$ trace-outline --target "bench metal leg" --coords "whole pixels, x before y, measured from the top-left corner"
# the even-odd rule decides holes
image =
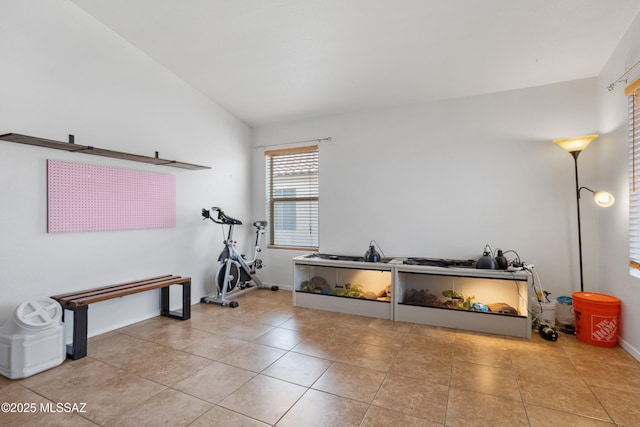
[[[182,320],[186,320],[190,319],[191,307],[191,281],[179,284],[182,288],[182,310],[174,311],[170,311],[170,286],[161,288],[161,315]]]
[[[71,310],[73,313],[73,326],[72,343],[67,345],[67,357],[74,360],[86,357],[87,353],[88,310],[88,306],[73,306],[63,305],[64,310]]]

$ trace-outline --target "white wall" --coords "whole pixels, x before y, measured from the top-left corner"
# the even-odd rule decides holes
[[[628,166],[627,99],[624,95],[625,83],[620,83],[612,93],[605,88],[640,60],[640,16],[638,16],[613,53],[598,79],[598,97],[601,135],[598,146],[598,171],[602,187],[612,192],[617,198],[614,206],[600,213],[600,257],[601,271],[599,283],[599,291],[621,298],[622,308],[622,320],[620,329],[621,345],[640,360],[640,312],[637,308],[640,303],[640,277],[631,275],[628,265],[629,255],[628,240]],[[640,70],[636,70],[629,78],[629,84],[640,75]]]
[[[485,244],[498,248],[516,250],[524,261],[535,265],[543,286],[555,296],[568,295],[579,289],[573,158],[550,141],[555,138],[597,132],[596,82],[594,78],[555,85],[428,104],[353,113],[254,129],[254,145],[264,145],[332,136],[333,141],[320,143],[321,174],[320,252],[355,255],[364,254],[370,240],[375,239],[387,256],[411,256],[465,259],[479,257]],[[266,282],[292,286],[292,258],[302,252],[269,249],[265,254],[266,268],[262,274]],[[256,150],[254,157],[254,217],[264,217],[264,164],[262,150]],[[598,275],[593,238],[590,249],[585,251],[585,280],[592,287]],[[592,174],[594,153],[585,152],[581,161],[581,174],[587,181]],[[585,215],[583,226],[596,232],[594,216]]]
[[[0,133],[12,132],[63,140],[72,132],[79,143],[148,155],[160,150],[161,156],[213,166],[209,171],[186,171],[0,142],[0,322],[4,321],[18,304],[26,299],[166,273],[188,275],[194,278],[193,301],[212,290],[216,256],[223,239],[219,228],[200,220],[199,208],[219,205],[248,223],[264,216],[264,166],[261,150],[250,149],[251,130],[69,2],[4,0],[0,6]],[[599,78],[465,99],[339,115],[255,129],[254,146],[331,136],[334,142],[321,144],[321,252],[363,254],[370,239],[376,239],[387,256],[477,258],[485,244],[517,251],[525,261],[535,264],[543,285],[556,296],[570,294],[578,285],[572,158],[549,141],[554,138],[596,132],[603,134],[580,158],[581,184],[613,191],[619,203],[607,211],[594,210],[583,201],[583,235],[585,247],[585,288],[613,294],[623,299],[622,344],[638,357],[640,314],[632,309],[640,302],[639,280],[630,276],[627,261],[626,100],[619,89],[611,94],[604,87],[640,58],[640,23],[637,18]],[[178,227],[170,229],[58,234],[46,234],[46,158],[176,174]],[[151,292],[90,307],[90,335],[158,314],[158,295]],[[293,251],[266,250],[262,278],[267,282],[291,287]]]
[[[165,274],[176,274],[193,277],[192,301],[197,302],[202,295],[212,292],[215,261],[223,240],[219,227],[201,221],[200,208],[216,205],[241,218],[249,216],[251,160],[250,129],[73,4],[66,1],[37,1],[3,0],[0,7],[0,133],[13,132],[65,141],[68,134],[75,134],[77,143],[146,155],[159,151],[161,157],[212,166],[213,170],[191,171],[27,146],[0,141],[0,323],[9,317],[16,306],[27,299]],[[177,182],[177,227],[168,229],[54,234],[46,233],[46,159],[55,159],[174,174]],[[159,314],[158,292],[149,292],[117,300],[92,305],[89,310],[90,335]],[[179,291],[174,290],[175,305],[180,306]]]

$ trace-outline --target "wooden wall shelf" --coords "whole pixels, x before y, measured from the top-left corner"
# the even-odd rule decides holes
[[[159,158],[156,151],[155,157],[134,154],[104,149],[91,146],[75,144],[73,135],[70,135],[70,142],[65,142],[59,141],[24,135],[14,133],[0,134],[0,140],[49,148],[67,151],[68,152],[76,152],[114,158],[153,164],[193,170],[204,169],[210,169],[212,167]]]

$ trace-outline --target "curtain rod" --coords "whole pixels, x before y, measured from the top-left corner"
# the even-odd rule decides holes
[[[306,140],[289,142],[272,144],[268,145],[263,145],[255,146],[254,149],[266,148],[268,147],[286,145],[297,144],[301,143],[314,142],[320,143],[322,141],[332,141],[332,137],[327,137],[325,138],[321,138]]]
[[[608,91],[612,91],[614,90],[616,85],[622,82],[623,82],[627,83],[627,77],[634,69],[640,65],[640,61],[639,61],[635,64],[624,73],[614,82],[607,86]]]

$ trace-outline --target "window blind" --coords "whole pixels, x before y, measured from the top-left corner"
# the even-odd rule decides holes
[[[640,77],[625,89],[625,93],[628,97],[628,114],[629,166],[629,233],[630,255],[630,265],[635,268],[640,269]]]
[[[310,146],[287,149],[265,151],[266,171],[266,213],[269,223],[269,245],[272,247],[318,249],[319,197],[319,155],[317,146]]]

